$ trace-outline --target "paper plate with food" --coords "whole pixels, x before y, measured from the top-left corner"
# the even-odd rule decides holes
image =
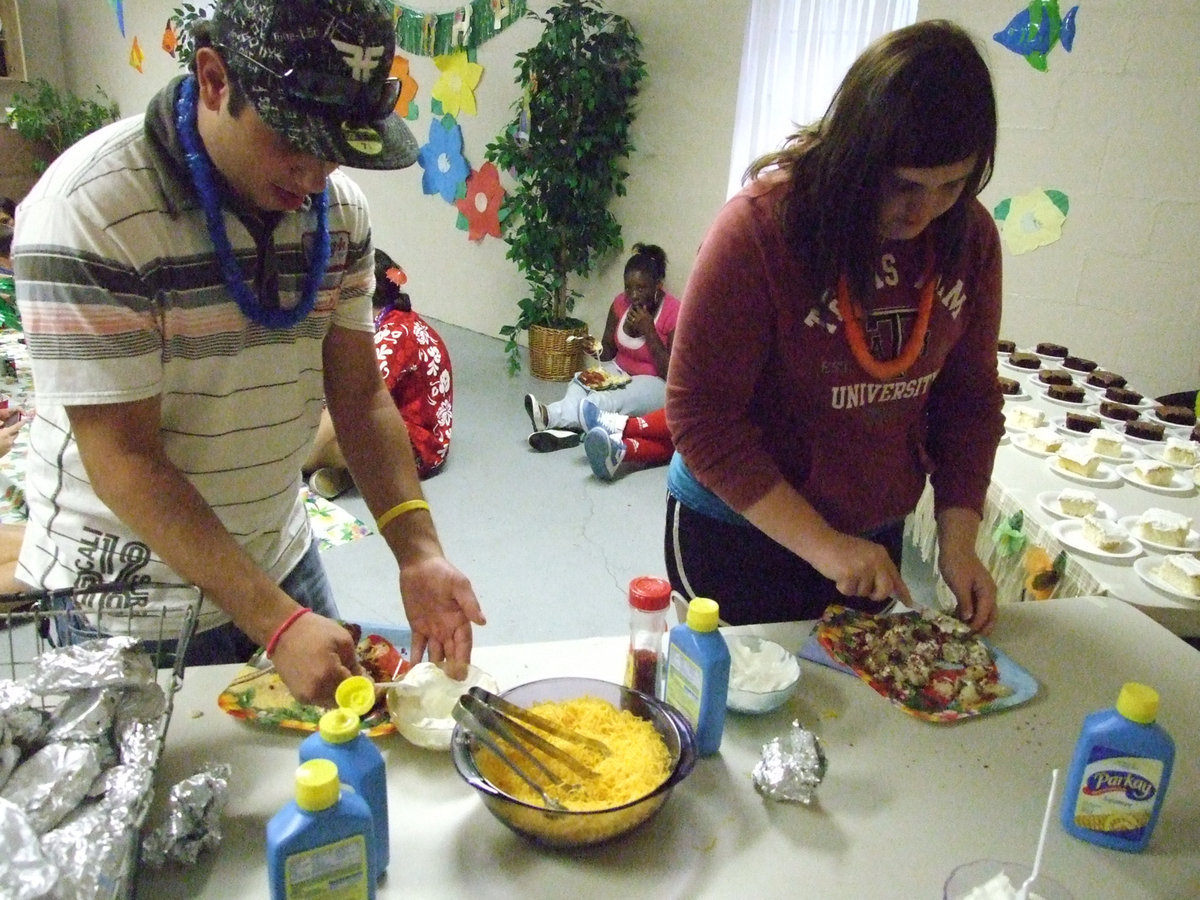
[[[218,697],[218,706],[231,716],[268,727],[314,732],[322,715],[329,710],[322,707],[301,703],[293,697],[263,652],[259,651],[236,675]],[[361,625],[342,623],[355,639],[358,659],[366,673],[374,682],[390,682],[398,679],[412,667],[405,648],[398,648],[387,638],[378,634],[363,634]],[[385,698],[381,696],[374,706],[362,719],[362,725],[367,735],[374,737],[394,733],[396,728],[389,715]]]
[[[588,368],[578,373],[578,378],[581,384],[592,390],[609,390],[623,387],[631,381],[631,377],[624,373],[613,373],[601,368]]]
[[[875,615],[830,605],[816,631],[817,640],[835,660],[848,667],[871,688],[910,715],[932,722],[950,722],[1014,707],[1037,695],[1037,680],[998,649],[972,632],[966,625],[953,617],[930,610],[883,615]]]

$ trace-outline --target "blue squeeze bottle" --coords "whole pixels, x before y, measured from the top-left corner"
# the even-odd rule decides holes
[[[690,601],[685,623],[674,626],[670,631],[664,700],[677,709],[690,721],[696,732],[698,755],[711,755],[719,750],[724,726],[731,659],[727,644],[718,630],[719,614],[718,604],[709,598],[695,598]]]
[[[336,764],[341,782],[351,788],[366,801],[373,818],[373,839],[378,878],[385,874],[390,860],[388,806],[385,759],[373,742],[360,731],[360,717],[374,706],[375,694],[373,682],[363,676],[354,676],[344,680],[335,693],[339,707],[324,714],[319,721],[318,730],[300,744],[299,756],[301,763],[314,759],[328,759]]]
[[[266,829],[268,876],[272,900],[287,900],[298,897],[321,897],[330,900],[374,900],[377,869],[373,852],[371,812],[364,798],[340,784],[336,764],[326,759],[314,759],[299,765],[295,778],[295,797],[268,822]]]
[[[1075,837],[1109,848],[1133,852],[1144,850],[1155,827],[1171,774],[1175,750],[1172,738],[1156,721],[1160,697],[1154,689],[1132,681],[1121,688],[1115,708],[1101,710],[1086,716],[1069,770],[1064,791],[1061,818],[1064,829]]]

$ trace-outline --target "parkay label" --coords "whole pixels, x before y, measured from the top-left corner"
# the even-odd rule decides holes
[[[1156,793],[1156,785],[1149,780],[1129,771],[1115,770],[1091,772],[1086,779],[1082,788],[1082,793],[1089,796],[1099,796],[1116,792],[1123,793],[1130,801],[1147,801],[1152,799]]]

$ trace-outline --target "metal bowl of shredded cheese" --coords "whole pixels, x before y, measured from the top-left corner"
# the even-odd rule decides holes
[[[451,753],[458,774],[478,792],[485,806],[497,819],[520,835],[548,847],[574,847],[592,845],[624,835],[652,817],[665,803],[675,785],[690,773],[696,761],[693,729],[680,713],[661,701],[614,683],[593,679],[563,677],[530,682],[500,694],[506,700],[608,745],[611,754],[603,760],[580,758],[596,771],[596,778],[566,778],[570,785],[554,796],[568,808],[564,811],[549,809],[462,726],[456,724],[451,743]]]

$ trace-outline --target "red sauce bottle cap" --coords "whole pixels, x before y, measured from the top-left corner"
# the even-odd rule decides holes
[[[631,606],[639,610],[649,612],[665,610],[670,604],[671,586],[669,582],[660,578],[649,576],[640,576],[631,580],[629,587],[629,602]]]

